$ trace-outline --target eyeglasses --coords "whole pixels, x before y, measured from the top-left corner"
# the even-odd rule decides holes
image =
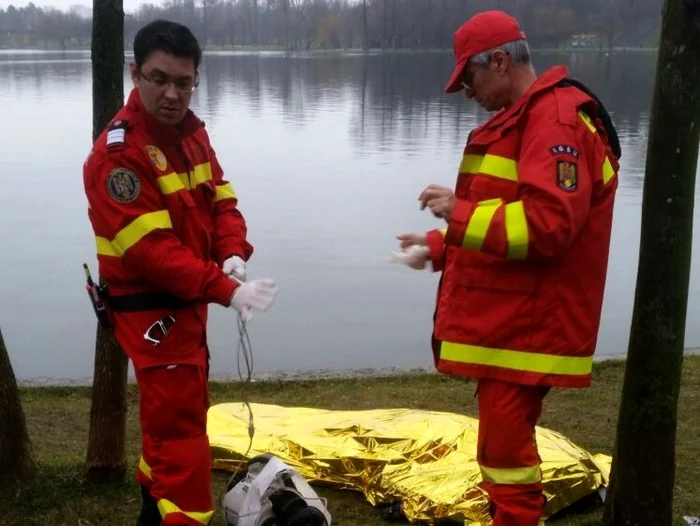
[[[470,90],[473,84],[474,80],[475,73],[473,69],[470,69],[470,67],[474,67],[474,63],[470,60],[465,64],[460,77],[461,84],[464,89]]]
[[[147,74],[140,70],[138,75],[159,89],[167,89],[171,83],[178,91],[187,94],[192,93],[199,84],[199,75],[197,73],[194,79],[190,78],[183,78],[175,79],[158,72]]]
[[[158,345],[163,339],[175,322],[175,318],[171,315],[167,315],[155,322],[149,327],[143,337],[154,346]]]
[[[464,89],[470,90],[474,80],[474,72],[468,70],[469,64],[467,64],[462,72],[461,79],[461,84]]]

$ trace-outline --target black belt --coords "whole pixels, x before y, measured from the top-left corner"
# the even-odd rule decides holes
[[[113,311],[120,312],[135,312],[168,309],[178,309],[184,307],[191,303],[169,293],[138,293],[140,294],[108,296],[108,305]]]

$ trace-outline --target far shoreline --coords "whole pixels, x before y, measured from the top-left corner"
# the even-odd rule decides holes
[[[286,50],[284,46],[230,46],[212,45],[203,47],[204,54],[224,52],[241,52],[245,53],[264,52],[324,54],[324,53],[379,54],[386,53],[390,54],[411,53],[453,53],[451,49],[429,48],[372,48],[365,50],[361,48],[332,48],[294,49]],[[583,47],[579,48],[567,47],[558,48],[550,47],[532,47],[531,52],[536,53],[572,53],[577,52],[606,54],[617,53],[658,52],[658,47],[621,47],[617,46],[612,48],[589,48]],[[38,46],[8,47],[0,46],[0,53],[20,52],[25,53],[67,53],[88,52],[92,51],[90,45],[79,45],[62,48],[57,46],[36,47]],[[124,50],[126,55],[132,54],[131,47]]]
[[[363,378],[384,378],[400,376],[427,375],[439,374],[431,365],[430,367],[382,367],[327,369],[276,371],[253,373],[252,382],[278,382],[313,381]],[[92,387],[92,377],[69,379],[37,377],[17,379],[18,387],[31,389],[40,388],[71,388]],[[220,383],[233,383],[242,381],[236,373],[230,374],[219,374],[210,376],[210,381]],[[626,357],[624,355],[607,353],[594,356],[594,363],[624,361]],[[684,356],[700,356],[700,347],[690,347],[684,350]],[[131,385],[135,385],[135,379],[130,375],[127,382]]]

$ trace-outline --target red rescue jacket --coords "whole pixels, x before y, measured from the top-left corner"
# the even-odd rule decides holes
[[[189,110],[178,126],[165,126],[148,114],[140,99],[138,91],[134,88],[127,103],[117,114],[110,125],[98,138],[84,166],[84,185],[89,205],[89,217],[95,234],[100,275],[108,284],[110,296],[115,297],[145,293],[167,293],[181,300],[203,305],[213,302],[228,306],[236,285],[219,269],[224,260],[235,254],[247,261],[254,250],[246,239],[246,222],[238,210],[236,194],[230,184],[226,182],[202,122]]]
[[[433,345],[438,371],[460,376],[487,377],[521,384],[578,387],[589,386],[593,355],[597,341],[607,269],[614,201],[619,163],[598,113],[598,102],[578,88],[561,86],[569,71],[559,65],[543,73],[520,100],[471,133],[461,163],[455,191],[456,201],[447,230],[429,232],[428,240],[434,267],[442,272],[435,314]]]

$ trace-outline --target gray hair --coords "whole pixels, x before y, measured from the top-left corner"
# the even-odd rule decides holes
[[[497,50],[501,50],[511,57],[513,63],[517,66],[525,66],[530,64],[530,51],[529,46],[526,40],[521,39],[519,40],[512,41],[475,55],[470,59],[470,63],[483,67],[487,67],[489,65],[492,53]]]

